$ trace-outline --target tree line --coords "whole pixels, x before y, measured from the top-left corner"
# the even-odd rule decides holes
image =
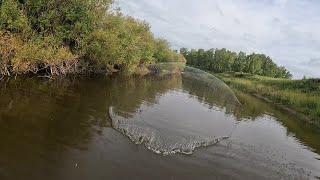
[[[242,52],[237,53],[226,49],[209,49],[211,50],[197,49],[199,50],[193,49],[181,48],[179,53],[183,54],[187,61],[187,65],[199,68],[204,70],[211,71],[216,73],[231,72],[229,71],[247,73],[264,76],[278,78],[291,78],[292,74],[284,67],[280,67],[269,57],[263,54],[255,54],[255,53],[247,55],[246,53]]]
[[[145,22],[123,15],[119,9],[115,9],[113,5],[113,0],[5,0],[0,0],[0,76],[8,76],[17,74],[42,73],[53,75],[65,75],[71,73],[94,73],[116,71],[120,70],[130,72],[134,72],[151,64],[157,62],[180,61],[184,60],[183,56],[171,50],[169,44],[166,40],[155,38],[150,30],[150,26]]]

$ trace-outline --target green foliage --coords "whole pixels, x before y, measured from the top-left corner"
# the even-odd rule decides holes
[[[49,70],[51,75],[59,75],[66,74],[74,70],[74,65],[77,61],[76,60],[77,56],[72,53],[68,47],[59,45],[55,43],[54,37],[47,37],[43,38],[38,38],[32,39],[23,45],[17,52],[12,60],[13,71],[17,74],[24,74],[30,72],[37,73],[40,69],[38,68],[44,68]]]
[[[0,48],[0,59],[6,59],[5,63],[1,63],[4,70],[0,70],[0,75],[36,73],[45,73],[51,75],[62,75],[70,73],[95,73],[103,71],[112,71],[115,69],[130,72],[145,70],[147,66],[157,61],[160,62],[184,61],[183,57],[172,51],[169,44],[164,40],[154,38],[149,26],[146,22],[137,20],[131,17],[125,16],[118,10],[111,8],[113,0],[66,0],[62,1],[58,0],[6,0],[0,2],[0,39],[5,45],[10,42],[7,35],[21,42],[19,47],[15,47],[13,51],[9,51],[9,56],[6,48]]]
[[[23,12],[19,6],[20,6],[18,2],[15,0],[6,0],[2,2],[0,8],[0,29],[3,30],[7,30],[13,32],[24,32],[24,33],[30,29],[28,19]]]
[[[197,67],[201,69],[218,73],[233,71],[236,72],[242,72],[247,73],[264,76],[280,78],[290,78],[293,76],[283,67],[279,67],[275,64],[271,58],[263,54],[255,54],[247,55],[243,52],[237,53],[224,49],[211,49],[206,51],[203,49],[199,49],[197,50],[193,49],[189,50],[185,48],[180,49],[180,53],[184,55],[187,60],[187,64],[191,66]]]
[[[157,39],[155,43],[155,52],[154,56],[158,61],[159,62],[165,62],[168,58],[169,60],[172,52],[168,50],[169,43],[165,40],[161,39]]]
[[[288,107],[299,113],[303,114],[308,117],[312,120],[319,122],[320,118],[320,82],[318,79],[314,79],[292,80],[280,78],[273,78],[255,75],[242,73],[221,73],[216,75],[232,87],[253,94],[268,98],[272,102]]]

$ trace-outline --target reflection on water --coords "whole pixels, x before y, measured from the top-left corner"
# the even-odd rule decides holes
[[[291,178],[308,179],[319,175],[320,169],[319,155],[320,151],[320,131],[261,101],[240,92],[236,93],[243,106],[232,106],[211,91],[208,86],[186,77],[176,76],[162,77],[134,78],[117,77],[86,79],[74,79],[50,81],[38,79],[19,79],[0,82],[0,179],[104,179],[108,178],[155,179],[193,179],[200,176],[204,179],[223,178]],[[130,142],[127,138],[111,128],[112,123],[108,113],[110,107],[126,112],[120,117],[133,118],[139,116],[148,122],[159,123],[156,127],[171,125],[166,129],[170,132],[176,131],[183,133],[182,129],[187,129],[194,135],[223,136],[231,133],[231,138],[216,145],[201,149],[191,156],[176,155],[163,157],[148,151],[142,146],[138,146]]]

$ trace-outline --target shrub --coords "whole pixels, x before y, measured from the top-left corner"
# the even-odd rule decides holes
[[[0,40],[2,44],[0,52],[0,72],[2,75],[36,73],[47,73],[50,75],[64,75],[70,73],[99,73],[106,70],[113,71],[113,69],[129,72],[140,71],[154,62],[183,61],[183,58],[171,50],[169,45],[166,41],[159,39],[155,39],[147,23],[122,14],[119,10],[115,10],[111,8],[112,0],[66,0],[62,1],[50,0],[35,0],[25,1],[8,0],[4,1],[0,1]]]

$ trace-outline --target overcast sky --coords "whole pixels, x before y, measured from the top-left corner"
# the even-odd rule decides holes
[[[254,52],[265,53],[274,59],[277,64],[286,66],[296,77],[309,76],[320,77],[320,0],[117,0],[117,5],[122,8],[124,13],[149,22],[152,28],[153,33],[158,37],[162,37],[168,40],[174,48],[184,47],[193,48],[225,48],[237,51]]]

